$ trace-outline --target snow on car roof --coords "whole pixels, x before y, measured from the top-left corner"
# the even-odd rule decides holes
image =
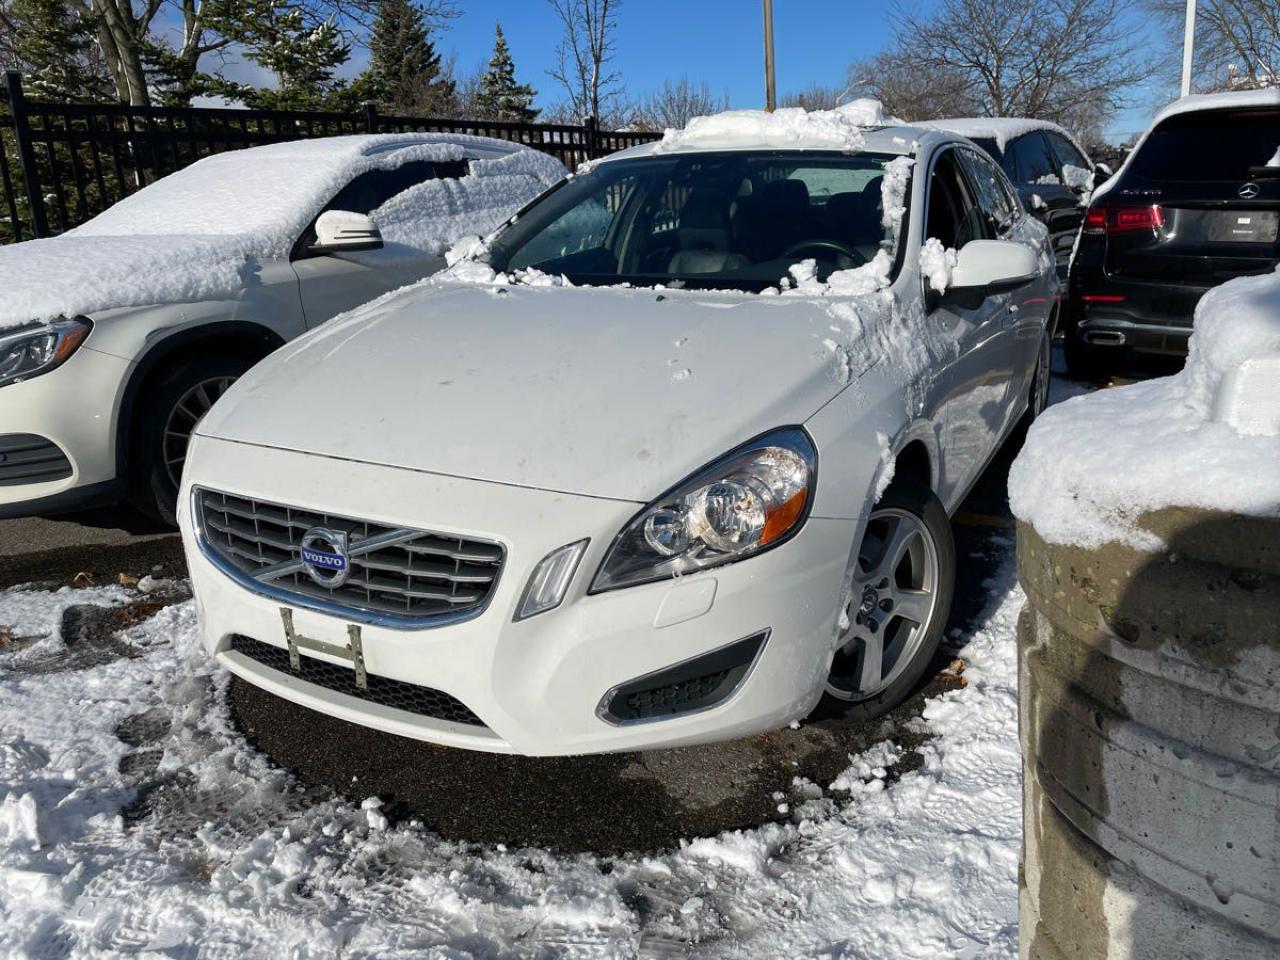
[[[415,160],[454,161],[469,155],[503,155],[522,149],[515,144],[484,138],[436,134],[390,134],[323,138],[279,143],[216,154],[202,159],[126,197],[90,221],[68,232],[68,236],[120,236],[141,234],[220,236],[233,233],[254,235],[262,240],[256,251],[263,255],[282,255],[323,204],[356,175],[371,169],[392,169]]]
[[[885,114],[880,103],[872,99],[859,99],[831,110],[809,111],[799,107],[779,109],[771,113],[761,110],[733,110],[693,119],[683,130],[668,129],[660,141],[635,147],[611,156],[607,160],[686,152],[764,149],[840,150],[847,152],[873,152],[900,155],[912,153],[915,144],[926,132]]]
[[[949,118],[919,122],[919,126],[930,129],[942,130],[972,139],[989,139],[995,141],[1002,154],[1009,141],[1037,130],[1049,130],[1066,137],[1074,143],[1074,139],[1068,131],[1053,122],[1031,118],[1009,117],[991,118],[987,117],[971,117],[967,118]]]
[[[1255,516],[1280,516],[1280,472],[1264,465],[1280,463],[1280,435],[1241,431],[1220,415],[1218,394],[1227,378],[1250,361],[1280,357],[1280,273],[1234,279],[1209,291],[1197,304],[1186,366],[1175,375],[1089,393],[1051,407],[1034,423],[1009,476],[1010,503],[1015,516],[1032,524],[1045,540],[1091,548],[1108,541],[1126,542],[1140,549],[1159,549],[1161,545],[1137,524],[1143,513],[1167,507],[1184,506]],[[1266,394],[1252,399],[1266,405]]]
[[[87,223],[60,236],[0,247],[0,328],[121,307],[233,297],[247,284],[257,282],[256,260],[287,257],[293,243],[329,200],[358,174],[420,160],[446,161],[473,158],[468,175],[456,180],[427,181],[397,196],[370,215],[383,230],[387,257],[435,256],[464,235],[489,233],[516,210],[565,175],[556,158],[507,141],[461,135],[397,134],[312,139],[231,151],[205,158],[127,197]]]

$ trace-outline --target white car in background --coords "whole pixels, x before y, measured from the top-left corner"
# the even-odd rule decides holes
[[[833,112],[727,113],[592,165],[540,199],[475,253],[440,276],[368,306],[283,348],[236,383],[194,431],[180,501],[180,518],[206,649],[235,674],[284,698],[383,731],[465,748],[543,755],[662,747],[744,736],[820,711],[874,717],[907,697],[931,662],[950,609],[956,563],[948,519],[1015,425],[1044,406],[1049,374],[1048,322],[1058,287],[1047,239],[991,158],[961,137],[886,122],[864,101]]]
[[[557,159],[521,146],[487,138],[438,134],[336,137],[276,144],[211,156],[158,181],[62,236],[0,248],[0,518],[62,511],[126,499],[162,520],[171,520],[191,427],[239,375],[279,345],[341,313],[441,269],[444,251],[462,236],[488,233],[566,173]]]

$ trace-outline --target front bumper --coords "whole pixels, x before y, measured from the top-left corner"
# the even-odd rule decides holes
[[[86,347],[81,347],[66,363],[46,374],[0,388],[0,437],[38,437],[65,456],[71,470],[59,472],[58,478],[27,482],[0,482],[0,518],[84,507],[110,498],[119,491],[116,473],[116,423],[131,364],[127,361]]]
[[[189,452],[179,516],[206,649],[234,673],[254,684],[313,709],[387,732],[457,747],[532,755],[559,755],[675,746],[738,737],[778,727],[808,712],[820,696],[835,635],[835,616],[857,528],[856,521],[811,518],[794,540],[747,561],[684,578],[591,595],[586,591],[614,535],[641,505],[430,474],[197,437]],[[433,529],[503,543],[505,564],[486,610],[472,620],[420,630],[361,625],[362,660],[369,675],[429,688],[461,701],[484,725],[463,724],[365,701],[268,667],[231,647],[236,636],[286,648],[280,601],[251,591],[226,575],[201,551],[190,515],[191,485],[393,525]],[[731,695],[716,706],[668,718],[621,724],[601,714],[605,695],[631,681],[768,630],[768,640]],[[535,565],[556,547],[585,538],[591,542],[560,608],[514,623],[516,605]],[[350,620],[298,606],[290,612],[297,633],[338,647],[347,644]],[[303,653],[351,670],[351,662],[309,649]]]

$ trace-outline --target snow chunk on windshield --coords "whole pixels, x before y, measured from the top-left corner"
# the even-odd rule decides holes
[[[1237,279],[1211,290],[1198,305],[1185,369],[1176,375],[1076,397],[1048,410],[1034,425],[1009,477],[1012,512],[1049,541],[1091,547],[1114,540],[1142,549],[1159,550],[1163,544],[1136,524],[1143,513],[1171,506],[1188,506],[1256,516],[1280,517],[1280,434],[1242,431],[1215,415],[1215,400],[1224,382],[1248,362],[1280,362],[1280,272],[1264,276]],[[1276,391],[1259,390],[1257,403],[1278,404]],[[1258,421],[1280,424],[1280,409],[1259,414]]]
[[[692,119],[683,130],[667,129],[658,150],[669,151],[695,146],[767,145],[780,147],[833,148],[853,152],[863,148],[863,129],[898,122],[885,114],[879,100],[859,99],[831,110],[808,111],[800,107],[779,109],[772,113],[760,110],[733,110]]]

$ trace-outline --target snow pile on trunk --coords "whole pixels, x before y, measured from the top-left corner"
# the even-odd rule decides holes
[[[1012,511],[1048,541],[1091,547],[1110,541],[1126,542],[1143,549],[1160,549],[1160,541],[1135,525],[1142,513],[1168,506],[1187,506],[1259,516],[1280,516],[1280,435],[1249,434],[1214,419],[1215,399],[1224,380],[1250,361],[1280,357],[1280,273],[1236,279],[1210,291],[1198,305],[1185,370],[1173,376],[1102,391],[1068,401],[1046,412],[1034,425],[1009,477]],[[1277,403],[1277,392],[1260,390],[1261,402]],[[1257,419],[1280,422],[1280,410]]]
[[[237,296],[243,286],[254,282],[259,260],[287,258],[294,242],[327,202],[358,174],[377,169],[394,169],[413,161],[457,161],[467,156],[467,145],[518,149],[491,139],[453,135],[384,135],[325,138],[268,145],[209,156],[127,197],[92,220],[58,237],[0,247],[0,328],[113,308]],[[471,175],[449,184],[448,197],[429,191],[421,196],[422,205],[387,203],[388,226],[402,253],[422,241],[422,252],[436,255],[450,241],[466,233],[486,232],[564,174],[562,166],[553,158],[521,149],[511,156],[477,162]],[[447,218],[439,227],[427,221],[440,214]],[[474,207],[478,215],[474,226],[466,216]]]
[[[837,149],[853,152],[862,149],[864,129],[899,122],[885,114],[879,100],[859,99],[831,110],[808,111],[801,107],[779,109],[772,113],[760,110],[733,110],[692,119],[683,130],[668,129],[657,149],[662,152],[696,148],[766,146],[784,148]]]
[[[377,800],[350,803],[306,789],[256,751],[231,727],[226,702],[227,675],[199,647],[194,602],[172,606],[117,635],[128,655],[76,669],[51,669],[62,642],[56,635],[15,653],[0,646],[0,956],[346,957],[635,956],[761,957],[844,956],[1013,958],[1016,952],[1019,773],[1014,626],[1023,599],[1014,582],[1011,544],[1004,540],[990,605],[965,647],[967,686],[930,700],[913,727],[926,737],[921,767],[895,781],[890,770],[908,751],[887,741],[856,757],[832,786],[848,799],[806,783],[786,822],[689,842],[656,855],[587,856],[443,841],[419,824],[391,825]],[[19,637],[54,629],[63,610],[74,604],[116,602],[122,591],[0,591],[0,619]]]

